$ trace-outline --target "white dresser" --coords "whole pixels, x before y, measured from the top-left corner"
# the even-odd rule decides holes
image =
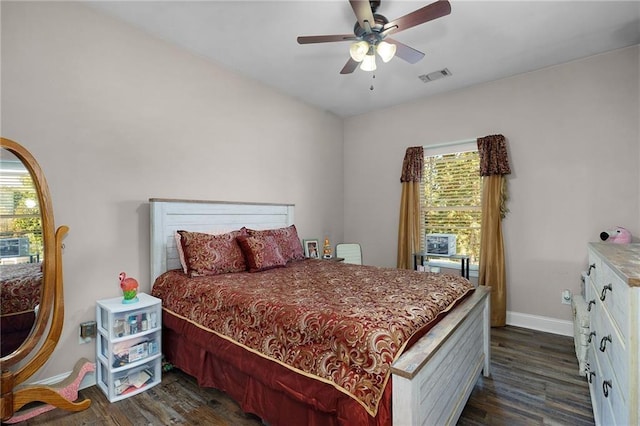
[[[589,279],[585,289],[590,321],[590,344],[586,374],[588,380],[596,425],[640,425],[640,371],[639,367],[640,347],[640,244],[615,244],[598,242],[589,244]]]

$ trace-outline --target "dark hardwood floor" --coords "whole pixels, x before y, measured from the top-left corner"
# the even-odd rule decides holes
[[[584,376],[578,374],[578,364],[575,354],[573,338],[508,326],[508,327],[492,329],[491,344],[492,356],[491,369],[491,377],[487,379],[482,377],[476,385],[458,423],[460,425],[594,425],[594,421],[587,382]]]
[[[578,375],[578,366],[574,351],[572,338],[508,326],[503,328],[492,329],[492,369],[490,378],[480,378],[457,424],[464,425],[594,425],[587,383],[583,376]],[[110,404],[100,390],[94,386],[81,391],[82,396],[92,399],[92,406],[86,411],[75,413],[54,410],[22,423],[24,425],[181,425],[261,425],[260,419],[250,414],[246,414],[223,393],[214,389],[199,388],[194,379],[176,369],[164,374],[162,383],[146,392],[125,400]]]

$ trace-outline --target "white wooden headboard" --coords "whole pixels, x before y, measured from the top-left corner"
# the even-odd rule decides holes
[[[175,241],[175,233],[179,230],[214,233],[219,232],[227,232],[244,226],[254,229],[269,229],[289,226],[294,223],[294,204],[288,204],[244,203],[232,202],[166,199],[150,198],[150,277],[152,285],[156,278],[167,270],[175,269],[180,267]]]

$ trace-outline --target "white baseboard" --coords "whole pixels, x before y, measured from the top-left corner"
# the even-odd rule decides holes
[[[515,326],[556,334],[567,336],[573,336],[573,321],[561,320],[553,318],[534,315],[515,312],[507,311],[506,322],[509,325]]]
[[[67,378],[73,371],[68,372],[64,373],[35,382],[29,383],[31,385],[36,385],[51,386],[56,384]],[[83,378],[80,384],[79,389],[84,389],[96,385],[97,383],[96,372],[87,372]]]

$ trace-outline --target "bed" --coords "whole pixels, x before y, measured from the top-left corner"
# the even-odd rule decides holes
[[[253,230],[249,237],[236,236],[245,251],[248,240],[274,243],[269,233],[263,240],[251,237],[265,230],[294,228],[294,205],[150,199],[152,294],[163,299],[163,351],[171,363],[196,378],[201,386],[215,387],[228,393],[245,411],[254,413],[270,424],[336,425],[341,424],[378,425],[451,424],[456,422],[480,374],[489,375],[489,301],[487,288],[474,289],[461,277],[344,264],[318,259],[294,259],[281,266],[211,276],[197,273],[190,277],[182,268],[178,248],[200,233],[217,234],[243,229]],[[182,244],[175,243],[178,230],[188,230]],[[248,255],[249,270],[262,265]],[[286,294],[285,301],[275,301],[279,294]],[[402,292],[391,291],[400,285]]]
[[[24,341],[31,331],[35,320],[36,310],[40,302],[40,298],[42,279],[42,270],[41,263],[0,264],[0,329],[2,333],[0,356],[5,356],[16,350]]]

